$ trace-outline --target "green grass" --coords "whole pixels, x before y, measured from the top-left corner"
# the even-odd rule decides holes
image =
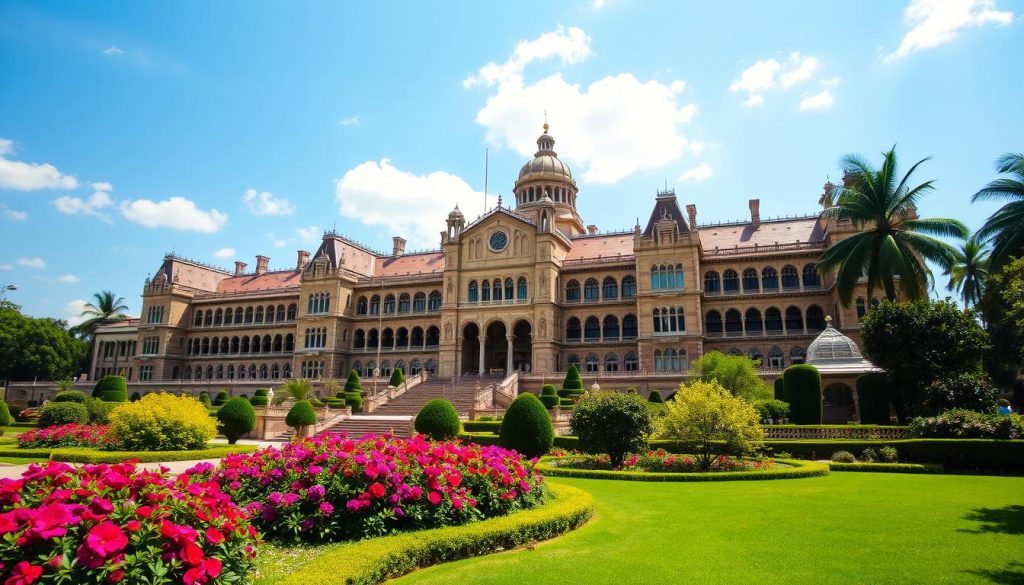
[[[1024,582],[1024,565],[1018,561],[1024,550],[1024,477],[834,473],[828,476],[786,481],[691,483],[655,483],[557,478],[558,482],[580,487],[596,496],[597,518],[576,531],[530,549],[479,557],[420,570],[397,580],[393,584],[450,585],[454,583],[495,584],[542,582],[546,584],[615,583],[1014,583]]]
[[[4,463],[12,465],[26,465],[32,463],[43,463],[49,460],[45,458],[33,457],[8,457],[0,456],[0,463]]]

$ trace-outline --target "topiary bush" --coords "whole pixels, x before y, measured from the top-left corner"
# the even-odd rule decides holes
[[[889,382],[887,377],[883,372],[863,374],[856,379],[856,387],[859,405],[860,419],[861,424],[869,424],[886,425],[890,424],[890,403],[888,390]]]
[[[210,398],[209,393],[205,391],[200,392],[196,399],[205,406],[211,406],[212,402]]]
[[[659,390],[655,389],[651,391],[648,397],[648,401],[652,403],[664,403],[664,400]]]
[[[255,408],[245,398],[239,397],[228,400],[216,414],[219,424],[219,430],[227,439],[229,444],[235,444],[239,438],[252,431],[255,426],[256,418]]]
[[[559,404],[559,397],[556,388],[551,384],[545,384],[542,388],[541,394],[539,399],[544,406],[548,409],[552,409]]]
[[[820,374],[815,366],[807,364],[798,364],[787,367],[783,374],[785,393],[789,397],[790,419],[793,424],[804,425],[820,425],[822,420],[822,395]]]
[[[568,368],[563,384],[562,389],[568,391],[574,391],[578,390],[582,393],[584,386],[577,366],[574,364]]]
[[[140,400],[141,398],[141,394],[137,391],[133,392],[130,398],[130,401],[134,402]]]
[[[358,392],[362,393],[362,388],[360,378],[358,374],[355,370],[351,370],[347,378],[344,388],[346,393]]]
[[[89,415],[88,411],[84,405],[76,402],[53,402],[42,407],[39,416],[37,426],[41,428],[64,425],[73,423],[84,424],[89,424]]]
[[[73,390],[69,390],[57,393],[52,400],[52,402],[71,402],[84,403],[86,399],[86,396],[84,392]]]
[[[405,379],[404,374],[401,368],[396,367],[392,372],[389,382],[389,386],[394,387],[401,386]]]
[[[848,451],[842,450],[833,453],[831,457],[831,461],[841,463],[855,463],[856,459],[854,455]]]
[[[785,392],[785,386],[783,377],[778,377],[774,382],[774,399],[789,403],[788,402],[788,397]]]
[[[527,458],[539,457],[547,453],[552,448],[554,437],[554,431],[551,419],[544,404],[534,394],[526,392],[518,396],[512,403],[507,410],[502,421],[499,434],[499,445],[506,448],[515,450]]]
[[[124,376],[109,375],[102,378],[98,381],[94,387],[92,394],[93,398],[102,398],[105,391],[114,390],[124,392],[127,397],[127,386]]]
[[[196,399],[162,392],[146,394],[139,401],[121,404],[110,413],[110,435],[117,439],[124,450],[161,451],[201,449],[216,436],[217,427],[216,422],[208,413],[206,408]]]
[[[303,400],[298,400],[290,409],[286,416],[285,421],[287,425],[295,430],[297,435],[303,436],[306,427],[316,424],[317,420],[315,411],[309,401]]]
[[[604,391],[585,393],[574,408],[570,424],[573,435],[578,437],[581,450],[588,453],[608,454],[614,467],[621,466],[625,455],[630,452],[639,452],[647,449],[647,440],[652,431],[651,417],[645,400],[638,395]]]
[[[4,427],[8,426],[12,423],[13,419],[7,405],[4,401],[0,400],[0,427]]]
[[[254,406],[267,406],[269,402],[268,396],[261,396],[255,395],[250,399],[250,403]]]
[[[361,393],[357,392],[352,392],[354,393],[346,394],[344,401],[345,405],[351,407],[353,410],[353,412],[357,412],[361,410],[363,405],[363,399]]]
[[[267,397],[269,393],[269,390],[266,388],[258,388],[254,393],[254,397],[260,397],[258,396]]]
[[[100,399],[106,402],[116,403],[128,401],[128,397],[127,390],[107,389],[101,393]]]
[[[228,391],[226,389],[218,392],[213,402],[213,406],[219,407],[224,405],[231,397]]]
[[[431,399],[417,414],[414,425],[416,432],[429,436],[432,440],[448,440],[457,436],[462,428],[458,413],[450,401],[442,399]]]

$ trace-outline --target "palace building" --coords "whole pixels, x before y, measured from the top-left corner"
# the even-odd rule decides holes
[[[647,223],[622,232],[602,233],[582,219],[577,208],[578,189],[569,166],[559,159],[546,123],[535,156],[522,167],[514,186],[514,207],[501,204],[470,223],[457,207],[446,216],[438,251],[404,253],[405,241],[396,235],[391,253],[378,252],[330,230],[315,252],[299,251],[293,268],[270,271],[268,257],[256,256],[255,271],[238,261],[232,272],[169,254],[144,286],[141,319],[98,330],[90,375],[124,372],[131,381],[234,381],[343,377],[353,368],[366,376],[378,369],[382,377],[398,366],[411,375],[423,369],[438,376],[518,371],[555,374],[576,363],[582,372],[685,372],[691,360],[711,350],[751,356],[769,370],[804,361],[809,343],[825,329],[828,314],[839,332],[859,341],[858,319],[872,304],[862,288],[853,307],[840,306],[831,274],[819,274],[814,265],[822,253],[857,229],[822,217],[821,213],[782,219],[761,218],[759,200],[749,200],[750,218],[733,223],[700,223],[695,205],[680,206],[674,191],[657,192]],[[820,210],[831,200],[829,183],[817,203]]]

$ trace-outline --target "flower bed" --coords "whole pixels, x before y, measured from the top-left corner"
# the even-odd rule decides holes
[[[666,454],[663,460],[653,457],[648,458],[649,471],[639,466],[640,460],[647,457],[634,455],[627,458],[626,465],[634,461],[633,467],[611,469],[609,460],[601,464],[601,456],[576,455],[542,458],[534,468],[546,476],[643,481],[703,481],[789,479],[827,475],[830,467],[824,463],[778,459],[756,461],[727,458],[718,460],[718,469],[711,471],[684,471],[690,467],[685,461],[693,458],[683,455],[674,456]],[[660,460],[663,466],[670,458],[672,462],[668,466],[682,471],[655,470]]]
[[[244,510],[237,507],[215,482],[194,482],[187,475],[173,478],[161,473],[137,469],[134,464],[87,465],[77,469],[63,463],[49,462],[46,466],[32,465],[19,480],[0,479],[0,578],[6,584],[27,585],[36,581],[64,583],[157,583],[212,584],[244,581],[254,562],[257,538]]]
[[[691,473],[702,472],[697,459],[689,455],[671,454],[662,449],[648,451],[643,454],[632,454],[625,458],[622,468],[614,468],[608,455],[593,455],[567,454],[561,456],[558,466],[564,468],[592,470],[647,472]],[[726,472],[770,470],[777,467],[774,459],[745,459],[733,457],[719,456],[712,461],[709,472]],[[556,451],[553,455],[557,456],[561,454]]]
[[[515,452],[496,447],[463,444],[457,441],[432,443],[421,436],[405,439],[370,434],[358,439],[349,439],[343,434],[327,434],[281,447],[227,456],[217,468],[205,463],[186,473],[218,482],[240,505],[244,505],[254,514],[254,522],[266,535],[296,541],[341,540],[377,536],[401,530],[438,527],[503,515],[541,503],[544,496],[541,476]]]
[[[38,448],[87,447],[103,448],[117,445],[113,438],[108,436],[109,427],[105,425],[85,425],[76,423],[31,429],[18,436],[18,448]]]
[[[131,461],[147,463],[209,459],[218,459],[232,453],[249,452],[255,450],[255,445],[210,445],[206,449],[175,451],[111,451],[81,447],[59,448],[0,448],[0,457],[21,458],[40,458],[66,462],[85,463],[117,463]]]

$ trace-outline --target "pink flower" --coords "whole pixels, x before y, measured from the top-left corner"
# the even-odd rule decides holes
[[[369,486],[368,490],[373,498],[380,498],[384,496],[386,490],[384,486],[377,481]]]
[[[90,552],[96,556],[109,557],[125,548],[128,543],[128,538],[120,527],[113,523],[108,521],[97,525],[90,529],[86,538],[85,544]]]
[[[43,571],[43,567],[31,564],[27,561],[20,561],[11,569],[11,576],[5,581],[5,585],[29,585],[36,581],[41,575]]]
[[[428,499],[431,504],[435,506],[439,505],[443,499],[441,494],[432,490],[428,495]]]

